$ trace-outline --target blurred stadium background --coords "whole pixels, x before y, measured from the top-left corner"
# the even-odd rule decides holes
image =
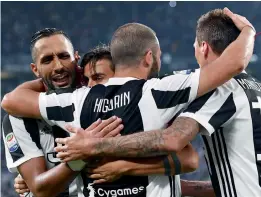
[[[29,47],[31,37],[36,31],[46,27],[55,27],[64,30],[71,38],[76,50],[83,54],[96,45],[100,43],[108,43],[114,31],[121,25],[128,22],[138,22],[146,24],[155,30],[158,36],[161,46],[162,52],[162,73],[166,73],[175,70],[180,70],[194,68],[198,66],[194,58],[194,53],[193,44],[195,37],[195,28],[197,19],[203,14],[212,9],[219,8],[228,7],[233,11],[247,17],[253,24],[257,31],[261,31],[261,2],[169,2],[164,2],[1,2],[1,27],[2,31],[1,40],[1,92],[2,98],[4,94],[12,90],[19,84],[27,80],[34,79],[29,66],[31,59]],[[8,172],[5,162],[3,144],[1,139],[2,152],[1,150],[1,168],[2,172],[1,177],[2,191],[1,196],[6,197],[11,197],[18,196],[13,191],[13,175]],[[258,78],[261,78],[261,68],[259,68],[261,59],[261,35],[256,41],[254,54],[250,65],[248,71]],[[196,172],[184,176],[184,178],[205,180],[208,179],[208,174],[200,144],[200,136],[193,142],[202,157],[200,167]],[[1,109],[1,118],[5,113]]]

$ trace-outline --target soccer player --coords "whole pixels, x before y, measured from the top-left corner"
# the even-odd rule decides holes
[[[100,174],[100,180],[94,182],[98,182],[102,179],[107,182],[111,182],[119,178],[124,175],[132,175],[136,176],[152,174],[163,173],[164,171],[164,166],[161,159],[157,160],[153,159],[148,163],[148,159],[144,160],[139,159],[126,161],[126,160],[121,159],[116,161],[112,160],[104,163],[104,161],[94,166],[88,168],[89,175],[91,171],[97,172],[90,176],[94,177]],[[111,54],[109,49],[106,45],[102,45],[95,48],[84,55],[80,65],[83,69],[84,74],[87,79],[89,87],[97,84],[104,83],[111,77],[114,75],[114,66],[112,62]],[[195,196],[213,196],[213,189],[211,186],[211,182],[199,182],[181,181],[181,187],[185,189],[185,194],[190,196],[194,196],[193,194],[197,194]],[[187,150],[186,155],[182,152],[177,156],[181,156],[181,164],[188,163],[187,166],[190,166],[189,171],[195,169],[197,165],[192,162],[191,166],[191,162],[194,158],[192,153],[191,155]],[[20,177],[16,177],[16,187],[20,185],[26,189],[26,185]],[[124,172],[120,169],[126,169],[126,166],[128,166],[128,171]],[[184,164],[182,168],[187,168]],[[200,186],[201,190],[197,190]]]
[[[255,31],[250,23],[246,20],[242,21],[242,18],[226,10],[227,14],[232,18],[241,32],[238,38],[226,48],[220,57],[215,61],[188,75],[174,75],[159,79],[145,80],[159,71],[160,65],[160,48],[155,32],[145,25],[134,23],[127,24],[117,29],[112,38],[111,43],[111,51],[115,67],[115,76],[108,81],[105,85],[97,85],[92,88],[82,88],[70,93],[60,94],[54,93],[47,95],[43,93],[39,93],[40,89],[36,89],[34,85],[40,85],[39,81],[28,82],[23,84],[13,91],[5,96],[2,102],[2,107],[8,112],[14,115],[39,118],[43,117],[47,121],[51,124],[58,125],[63,128],[69,123],[77,127],[81,127],[86,128],[99,117],[103,119],[111,116],[116,115],[122,118],[124,125],[122,135],[144,130],[159,129],[165,127],[168,122],[182,109],[190,104],[197,97],[201,96],[220,85],[235,75],[241,72],[248,64],[253,51]],[[139,179],[132,179],[129,177],[123,177],[118,181],[108,184],[92,185],[84,179],[85,190],[94,190],[101,195],[109,194],[113,195],[160,196],[172,195],[172,181],[165,176],[150,176],[148,177],[139,177]],[[73,157],[78,158],[87,157],[97,151],[90,145],[103,141],[92,138],[92,140],[84,138],[84,143],[81,138],[85,136],[87,132],[76,132],[76,135],[61,141],[67,145],[63,147],[57,147],[57,151],[65,151],[58,154],[65,161]],[[176,175],[180,173],[180,166],[176,154],[171,154],[176,163],[175,170]],[[157,143],[163,143],[154,132],[150,132]],[[144,149],[143,152],[150,152],[151,156],[159,153],[153,151]],[[92,148],[88,152],[80,142]],[[123,153],[126,148],[118,144]],[[111,151],[110,144],[106,144],[109,152]],[[103,149],[105,144],[102,145],[99,150]],[[67,148],[73,147],[73,152]],[[137,140],[143,144],[142,139]],[[26,105],[30,103],[30,109]],[[66,130],[71,130],[68,126]],[[167,157],[161,158],[167,160]]]
[[[29,188],[25,187],[22,180],[18,178],[21,188],[16,188],[18,193],[23,193],[31,191],[36,196],[78,196],[75,181],[68,188],[68,184],[73,180],[77,173],[73,171],[65,164],[60,164],[59,160],[55,156],[54,148],[56,145],[55,138],[60,137],[66,137],[68,133],[57,126],[52,127],[42,120],[31,119],[27,118],[18,118],[7,115],[3,121],[3,133],[5,145],[7,165],[8,169],[12,172],[19,172],[22,176]],[[64,32],[54,28],[46,28],[35,33],[31,42],[31,47],[33,63],[31,65],[32,70],[36,77],[41,78],[44,83],[46,90],[50,91],[55,90],[62,92],[67,91],[71,88],[75,88],[75,71],[79,57],[78,52],[74,52],[73,46],[69,38]],[[105,136],[109,134],[117,135],[120,129],[109,133],[108,127],[104,128],[106,126],[120,125],[120,123],[110,119],[101,123],[101,121],[93,124],[91,128],[89,128],[90,132],[98,136]]]
[[[161,159],[154,159],[150,162],[147,161],[150,159],[143,160],[139,159],[133,160],[127,160],[121,159],[119,160],[115,160],[104,162],[99,163],[88,170],[89,174],[93,173],[92,177],[98,177],[99,175],[99,180],[94,181],[97,182],[111,182],[119,178],[123,175],[130,175],[134,176],[141,175],[155,174],[164,172],[164,165]],[[81,62],[80,67],[83,68],[84,75],[87,79],[89,87],[107,82],[110,78],[114,76],[114,72],[115,68],[112,59],[109,47],[103,45],[97,47],[84,55]],[[206,197],[211,196],[215,196],[214,191],[212,185],[210,181],[189,181],[181,180],[181,188],[183,196],[202,196]],[[128,166],[128,171],[122,172],[118,169],[126,169],[126,166]],[[155,164],[159,164],[157,169]],[[150,168],[150,171],[147,170]]]
[[[90,141],[85,141],[84,149],[76,148],[86,156],[82,157],[70,155],[74,148],[72,142],[80,136],[82,140],[86,139],[78,133],[70,138],[66,139],[65,148],[56,148],[60,151],[68,150],[68,153],[60,153],[59,157],[64,158],[65,162],[71,159],[86,159],[88,153],[92,156],[108,156],[110,155],[122,157],[130,156],[141,157],[170,153],[171,151],[178,152],[192,140],[199,131],[202,134],[205,146],[206,153],[205,155],[216,196],[225,197],[247,197],[245,196],[257,197],[261,196],[260,178],[261,170],[260,154],[261,146],[260,132],[261,124],[260,104],[261,100],[261,82],[244,71],[226,83],[192,102],[188,107],[174,122],[169,128],[156,131],[143,132],[136,134],[122,137],[117,139]],[[194,46],[195,48],[195,56],[201,68],[209,66],[212,62],[216,62],[218,58],[222,57],[229,44],[237,39],[240,34],[239,30],[223,12],[224,11],[218,9],[209,12],[201,17],[198,21]],[[62,140],[56,140],[59,142],[65,142]]]

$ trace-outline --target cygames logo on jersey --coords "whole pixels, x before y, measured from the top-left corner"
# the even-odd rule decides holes
[[[6,137],[6,141],[8,148],[11,153],[16,151],[19,147],[19,145],[15,137],[13,132],[11,133],[9,133]]]

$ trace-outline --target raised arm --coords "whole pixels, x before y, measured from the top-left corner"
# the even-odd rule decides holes
[[[255,31],[250,22],[245,19],[244,17],[234,14],[229,10],[225,8],[224,11],[233,21],[238,28],[241,32],[237,39],[228,46],[224,51],[221,56],[214,61],[208,65],[200,69],[201,70],[200,75],[198,92],[197,96],[199,97],[221,85],[229,80],[233,77],[241,73],[247,66],[252,56],[253,52],[255,36]]]

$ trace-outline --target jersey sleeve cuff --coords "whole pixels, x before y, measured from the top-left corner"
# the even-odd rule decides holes
[[[37,151],[37,153],[33,156],[28,156],[28,155],[21,158],[16,161],[17,162],[9,163],[7,161],[7,166],[8,170],[12,173],[18,172],[17,166],[18,167],[22,164],[26,162],[31,159],[39,157],[44,156],[43,152],[41,151]]]
[[[212,126],[212,125],[209,124],[207,120],[206,122],[206,118],[200,115],[188,112],[187,112],[180,114],[179,118],[180,117],[186,117],[191,118],[197,121],[203,128],[200,129],[200,132],[201,134],[210,136],[215,130]]]

